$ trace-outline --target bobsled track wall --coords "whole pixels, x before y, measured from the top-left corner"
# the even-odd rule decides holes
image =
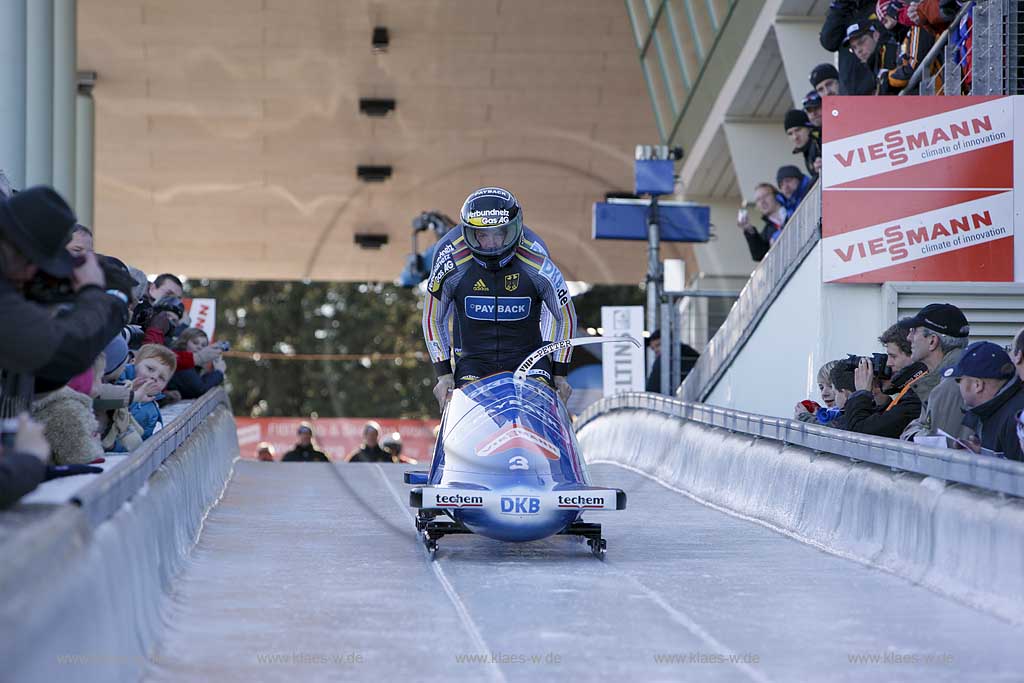
[[[208,394],[114,470],[99,477],[72,503],[56,507],[37,523],[29,523],[4,541],[5,556],[0,567],[0,662],[4,662],[0,680],[64,682],[72,671],[76,681],[137,680],[163,631],[161,604],[173,578],[183,569],[209,508],[215,504],[229,479],[238,448],[235,424],[223,390]],[[115,644],[118,656],[102,655]]]
[[[992,459],[988,463],[949,451],[925,448],[788,421],[762,417],[646,394],[620,394],[592,405],[576,423],[582,448],[589,463],[611,463],[640,472],[703,503],[759,523],[828,552],[883,569],[1014,623],[1024,622],[1024,509],[1019,488],[1024,482],[1024,464]],[[765,439],[754,434],[768,432],[774,436]],[[942,471],[947,478],[926,475]]]

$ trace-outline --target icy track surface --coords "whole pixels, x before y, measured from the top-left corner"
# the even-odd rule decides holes
[[[175,581],[165,612],[168,627],[145,681],[509,680],[906,681],[1020,680],[1024,667],[1023,628],[997,620],[896,577],[813,549],[758,525],[704,507],[646,477],[611,465],[590,467],[595,484],[621,487],[629,494],[629,510],[586,517],[603,523],[609,553],[602,563],[583,544],[564,536],[528,544],[507,544],[475,536],[445,537],[432,563],[416,535],[401,467],[372,465],[275,464],[240,461],[222,501],[211,511],[186,571]]]

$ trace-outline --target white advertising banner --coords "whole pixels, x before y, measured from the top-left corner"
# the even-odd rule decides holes
[[[188,314],[191,320],[191,327],[202,329],[211,341],[215,341],[216,300],[211,298],[194,298],[189,301]]]
[[[625,391],[644,391],[646,384],[646,368],[643,344],[638,348],[629,342],[604,344],[602,361],[604,397]],[[603,336],[615,336],[628,335],[642,342],[644,326],[644,309],[640,306],[615,307],[603,306],[601,310]]]

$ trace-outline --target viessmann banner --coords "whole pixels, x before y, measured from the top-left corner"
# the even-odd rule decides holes
[[[1013,110],[1019,107],[1024,118],[1024,97],[946,97],[897,98],[829,97],[823,109],[823,281],[828,282],[952,281],[1024,281],[1024,265],[1014,246],[1015,201],[1013,187],[1015,167],[1022,162],[1014,152],[1014,138],[1022,135]]]

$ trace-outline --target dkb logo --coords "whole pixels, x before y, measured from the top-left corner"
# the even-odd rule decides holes
[[[512,497],[504,496],[501,499],[501,513],[524,514],[538,514],[540,506],[540,499],[533,497],[516,496]]]

